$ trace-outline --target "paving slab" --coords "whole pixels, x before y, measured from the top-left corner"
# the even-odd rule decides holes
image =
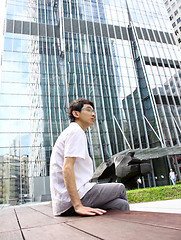
[[[24,240],[22,236],[20,231],[12,231],[8,232],[1,232],[0,235],[0,239],[3,240]]]
[[[29,240],[34,240],[32,239],[39,240],[63,240],[95,240],[99,238],[97,238],[92,236],[92,234],[86,233],[81,230],[75,228],[67,225],[63,223],[59,224],[51,225],[47,225],[39,227],[24,229],[22,230],[24,237],[24,239]]]
[[[18,208],[15,208],[15,210],[19,223],[22,229],[23,228],[27,228],[38,227],[46,225],[52,225],[57,223],[56,219],[53,216],[53,214],[51,217],[39,211],[35,210],[30,207],[22,207]]]
[[[36,211],[44,214],[52,218],[52,217],[59,223],[61,223],[69,221],[73,221],[80,220],[78,219],[83,217],[81,216],[58,216],[54,217],[52,212],[52,208],[51,204],[44,204],[39,205],[32,205],[31,207],[31,205],[28,207]]]
[[[153,226],[167,228],[179,230],[181,231],[181,215],[179,214],[172,214],[153,212],[155,213],[150,212],[136,211],[131,211],[126,213],[118,214],[119,213],[115,210],[111,210],[108,214],[108,218],[110,213],[111,213],[111,217],[118,220],[123,220],[128,222],[139,223],[144,225],[148,225]]]
[[[117,211],[113,215],[111,211],[106,214],[102,216],[98,216],[94,218],[86,218],[82,220],[74,222],[67,223],[67,224],[83,231],[87,233],[93,233],[97,238],[107,240],[134,240],[143,240],[148,239],[146,240],[161,239],[168,240],[172,239],[176,240],[180,240],[181,234],[180,229],[173,228],[168,225],[166,226],[158,225],[150,223],[145,220],[145,216],[143,214],[139,217],[140,221],[136,221],[131,218],[136,213],[124,213]],[[155,213],[151,213],[149,216],[151,218],[153,215],[156,219]],[[125,214],[127,214],[127,221],[124,220]],[[165,219],[166,215],[160,215],[160,218],[164,217]],[[179,222],[181,222],[181,217],[179,214]]]
[[[13,231],[19,230],[19,226],[17,220],[15,212],[13,208],[8,208],[4,209],[1,209],[0,212],[0,233]],[[1,237],[0,239],[2,239]]]
[[[52,217],[52,208],[51,204],[43,204],[45,205],[41,204],[39,205],[33,205],[27,206],[30,208],[36,210],[34,211],[38,211],[45,214],[46,215]]]
[[[84,216],[58,217],[53,217],[51,206],[48,202],[47,204],[37,204],[16,206],[2,209],[0,209],[0,240],[33,240],[60,240],[58,239],[67,240],[84,240],[94,240],[98,239],[105,240],[134,240],[153,240],[161,238],[165,240],[181,240],[181,214],[138,211],[123,212],[116,210],[110,210],[105,214],[101,216],[83,217]]]

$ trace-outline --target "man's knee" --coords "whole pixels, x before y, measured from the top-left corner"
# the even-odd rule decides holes
[[[118,183],[116,184],[120,184],[119,185],[122,190],[126,190],[125,185],[122,183]]]
[[[104,205],[105,209],[116,209],[122,211],[129,211],[130,209],[128,201],[127,201],[123,199],[117,198],[119,199],[116,199],[106,204],[105,203],[105,207]]]
[[[120,204],[116,206],[119,208],[116,208],[122,211],[129,211],[130,209],[130,207],[128,201],[125,199],[117,199],[117,203]]]
[[[122,203],[122,209],[121,210],[125,211],[129,211],[130,209],[130,208],[129,204],[126,200],[123,205]]]
[[[111,183],[115,185],[113,186],[121,189],[125,189],[125,185],[122,183]]]
[[[118,186],[118,190],[120,194],[123,198],[124,199],[128,200],[127,199],[126,190],[125,185],[121,183],[116,183],[118,184],[117,188]]]

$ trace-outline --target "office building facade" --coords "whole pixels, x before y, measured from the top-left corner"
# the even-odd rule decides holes
[[[174,34],[173,33],[176,42],[181,48],[181,0],[164,0],[164,2],[167,12],[169,19],[172,25]]]
[[[48,194],[49,162],[52,148],[61,131],[67,127],[69,123],[66,112],[67,107],[72,100],[79,97],[87,98],[95,102],[96,120],[94,126],[86,131],[90,156],[92,157],[95,168],[115,154],[126,150],[162,148],[166,149],[178,147],[177,155],[165,155],[161,157],[155,155],[150,159],[152,167],[152,173],[145,177],[145,187],[169,184],[168,175],[170,166],[177,172],[179,177],[179,165],[181,133],[180,83],[181,77],[181,52],[174,39],[171,26],[162,0],[68,0],[6,0],[3,36],[4,42],[1,55],[0,110],[0,156],[10,156],[6,161],[10,164],[12,158],[18,158],[21,163],[26,155],[29,183],[29,200],[35,201]],[[18,191],[21,201],[25,193],[22,184],[14,191]],[[5,163],[1,161],[0,163],[3,167]],[[15,151],[11,151],[12,144]]]

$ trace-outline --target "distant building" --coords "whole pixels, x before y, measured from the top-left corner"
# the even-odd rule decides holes
[[[163,0],[168,14],[168,16],[173,28],[174,36],[176,42],[181,48],[181,0]]]
[[[18,154],[17,156],[13,150],[14,146],[12,146],[10,152],[13,154],[5,154],[4,156],[0,156],[0,175],[1,179],[0,184],[0,203],[6,203],[15,204],[18,202],[23,203],[29,201],[30,201],[29,192],[29,180],[28,173],[29,175],[28,162],[28,156],[21,156],[21,160]]]
[[[14,0],[12,1],[1,1],[1,5],[5,7],[5,18],[0,29],[0,36],[3,41],[0,60],[0,149],[1,163],[5,169],[4,173],[0,170],[0,178],[8,187],[10,182],[15,189],[11,191],[0,185],[3,199],[17,198],[21,203],[25,194],[29,194],[29,198],[33,201],[45,199],[50,194],[49,187],[49,164],[52,148],[58,136],[69,124],[66,111],[69,104],[75,98],[82,97],[93,100],[95,104],[96,118],[94,126],[86,131],[90,156],[92,157],[95,169],[103,161],[108,160],[111,156],[129,149],[141,151],[145,149],[149,151],[151,158],[147,155],[152,167],[152,173],[144,176],[145,187],[169,184],[168,172],[171,166],[180,178],[178,160],[181,156],[181,95],[180,91],[181,49],[177,46],[172,27],[165,8],[163,0],[71,0]],[[12,174],[7,166],[14,166],[17,174]],[[28,175],[29,182],[23,180],[23,174]],[[27,165],[20,167],[20,163],[25,160]],[[162,155],[158,154],[157,148],[161,149]],[[177,14],[174,19],[179,22]],[[168,152],[172,148],[172,155]],[[12,179],[12,175],[17,177]]]

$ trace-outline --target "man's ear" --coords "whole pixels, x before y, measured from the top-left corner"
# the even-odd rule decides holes
[[[78,117],[79,119],[79,112],[74,110],[75,111],[72,111],[73,116],[77,119]]]

